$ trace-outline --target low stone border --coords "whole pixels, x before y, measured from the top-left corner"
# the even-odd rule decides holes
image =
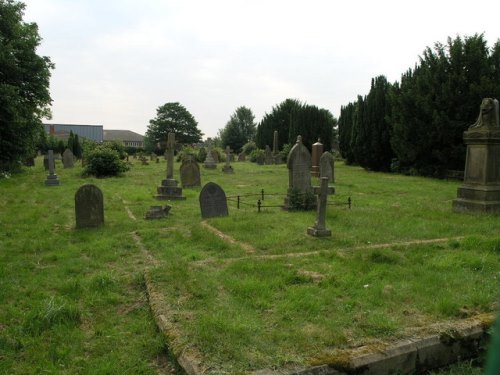
[[[151,280],[149,269],[144,270],[144,277],[148,299],[156,324],[166,339],[169,348],[173,355],[175,356],[178,363],[188,375],[202,375],[204,371],[201,364],[201,356],[195,349],[183,344],[179,333],[174,326],[168,319],[168,317],[164,315],[168,311],[165,311],[162,297],[155,289]]]
[[[250,375],[340,375],[345,374],[368,375],[385,375],[390,373],[417,374],[449,365],[465,359],[477,357],[488,340],[487,329],[494,323],[494,316],[490,314],[460,322],[460,327],[448,329],[444,332],[422,338],[403,340],[382,349],[368,346],[339,352],[331,356],[331,364],[299,369],[285,370],[272,370],[266,369],[253,372]]]

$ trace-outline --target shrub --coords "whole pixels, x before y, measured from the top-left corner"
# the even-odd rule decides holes
[[[253,151],[257,149],[256,143],[253,141],[251,141],[242,146],[242,152],[247,155],[250,155],[252,151]]]
[[[87,163],[86,167],[84,168],[83,175],[86,176],[92,175],[98,177],[117,176],[130,169],[129,166],[121,159],[117,151],[105,145],[101,145],[92,150],[85,156]]]
[[[262,160],[262,162],[265,158],[265,151],[261,149],[254,149],[250,154],[250,161],[253,162],[257,162],[258,160]]]
[[[200,163],[205,161],[207,154],[206,148],[202,147],[198,150],[197,159],[197,161],[200,162]]]

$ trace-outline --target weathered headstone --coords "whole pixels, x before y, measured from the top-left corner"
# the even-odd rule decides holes
[[[213,157],[212,149],[210,143],[208,146],[207,154],[206,158],[204,162],[204,167],[207,169],[214,169],[217,167],[215,159]]]
[[[74,166],[74,156],[72,152],[68,147],[64,152],[63,155],[63,167],[66,168],[73,168]]]
[[[243,162],[246,161],[246,154],[243,152],[238,155],[238,160],[239,162]]]
[[[53,150],[48,150],[48,163],[49,173],[45,181],[45,185],[48,186],[55,186],[59,185],[59,181],[57,176],[55,173],[55,164]]]
[[[290,199],[295,193],[305,197],[313,192],[313,189],[311,183],[311,176],[310,172],[311,166],[311,156],[308,149],[302,143],[302,138],[299,134],[296,144],[291,149],[287,159],[287,167],[289,171],[289,184],[287,193],[287,197],[285,197],[285,209],[290,208]]]
[[[323,145],[320,141],[320,139],[318,139],[318,141],[312,145],[312,160],[311,175],[314,177],[319,177],[320,173],[320,158],[323,153]]]
[[[327,177],[331,183],[335,183],[334,162],[334,157],[330,152],[326,151],[321,155],[320,162],[320,177]]]
[[[32,167],[35,166],[35,158],[33,157],[29,157],[25,159],[24,164],[24,165],[28,167]]]
[[[165,207],[159,206],[151,206],[147,213],[145,215],[145,219],[147,220],[151,220],[165,218],[168,214],[172,206],[168,205],[163,206]]]
[[[202,218],[206,218],[222,216],[228,216],[228,212],[227,199],[224,190],[218,185],[212,182],[208,182],[201,190],[199,198],[201,213]]]
[[[178,186],[178,182],[173,178],[174,150],[175,146],[175,134],[171,132],[168,134],[167,151],[167,178],[162,181],[161,186],[157,187],[157,192],[158,194],[154,197],[158,200],[182,200],[186,199],[182,194],[182,188]]]
[[[201,181],[200,168],[193,155],[187,155],[183,160],[180,168],[180,172],[181,186],[184,188],[201,186]]]
[[[498,100],[485,97],[482,101],[478,119],[464,134],[464,142],[467,146],[467,152],[463,186],[458,188],[457,197],[453,202],[453,210],[457,212],[479,212],[500,214],[500,133],[499,104]]]
[[[222,172],[230,174],[235,172],[230,164],[230,147],[228,146],[226,146],[226,161],[224,167],[222,168]]]
[[[102,191],[96,186],[92,184],[85,184],[79,188],[75,195],[75,207],[76,227],[77,229],[84,228],[91,228],[98,227],[104,224],[104,204]]]
[[[321,183],[318,196],[317,207],[317,219],[315,225],[307,229],[307,233],[312,236],[318,237],[322,237],[331,236],[331,230],[326,228],[326,219],[327,197],[329,192],[328,185],[328,177],[321,177],[320,179]]]

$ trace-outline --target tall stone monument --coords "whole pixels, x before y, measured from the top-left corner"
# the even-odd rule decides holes
[[[311,183],[311,176],[310,172],[311,166],[311,156],[308,149],[302,143],[302,137],[299,135],[295,144],[292,148],[287,158],[287,167],[289,171],[289,184],[284,207],[286,209],[290,208],[290,199],[292,195],[297,194],[305,195],[312,194],[313,190]]]
[[[59,185],[59,181],[57,176],[55,173],[55,162],[54,157],[53,150],[48,150],[48,163],[49,173],[45,181],[45,185],[48,186],[55,186]]]
[[[311,175],[314,177],[319,177],[320,175],[320,157],[322,156],[323,152],[323,145],[320,140],[319,138],[318,141],[312,145],[312,160]]]
[[[228,146],[226,146],[226,161],[224,166],[222,169],[223,172],[229,174],[235,173],[234,172],[233,168],[230,164],[230,147]]]
[[[499,104],[498,100],[490,98],[484,98],[480,106],[480,111],[478,119],[464,134],[464,142],[467,146],[467,151],[463,185],[458,188],[457,199],[453,200],[453,211],[458,212],[475,212],[500,214],[500,133]]]
[[[156,189],[158,194],[154,197],[158,200],[182,200],[186,199],[182,194],[182,188],[178,186],[178,182],[173,178],[173,173],[175,141],[175,134],[171,132],[168,134],[167,149],[167,174],[166,179],[162,180],[161,186]]]

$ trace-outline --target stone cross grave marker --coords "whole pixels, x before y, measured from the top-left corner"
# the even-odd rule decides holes
[[[158,194],[154,197],[158,200],[183,200],[187,198],[182,195],[182,188],[178,186],[178,182],[173,178],[174,150],[175,146],[175,135],[172,131],[168,134],[167,151],[167,178],[161,181],[161,186],[157,187],[157,192]]]
[[[72,152],[68,147],[64,152],[63,155],[63,167],[66,168],[73,168],[74,166],[74,156]]]
[[[326,228],[326,215],[327,201],[327,197],[329,193],[328,182],[328,177],[321,177],[320,179],[321,183],[318,194],[317,211],[317,219],[315,225],[307,229],[307,233],[312,236],[318,237],[322,237],[331,236],[331,230]]]
[[[193,155],[186,155],[184,158],[180,167],[180,174],[181,184],[182,188],[193,187],[201,186],[201,181],[200,168]]]
[[[104,224],[104,204],[102,191],[96,186],[92,184],[85,184],[79,188],[75,195],[75,207],[76,227],[77,229],[86,228],[93,228],[101,226]]]
[[[220,186],[213,182],[209,182],[203,187],[201,192],[199,198],[201,213],[202,218],[206,218],[224,216],[228,216],[228,209],[226,196],[224,190]]]
[[[229,174],[234,173],[233,167],[230,164],[230,154],[231,154],[229,146],[226,146],[226,161],[224,166],[222,169],[223,172]]]
[[[48,161],[49,173],[45,181],[45,185],[48,186],[55,186],[59,185],[59,181],[57,176],[55,173],[55,164],[53,150],[48,150]]]
[[[320,177],[326,177],[330,180],[328,181],[334,183],[335,181],[334,166],[334,157],[330,152],[326,151],[321,155],[320,162]]]
[[[213,157],[211,144],[209,144],[208,147],[207,154],[204,163],[204,167],[207,169],[214,169],[217,167],[215,159]]]

